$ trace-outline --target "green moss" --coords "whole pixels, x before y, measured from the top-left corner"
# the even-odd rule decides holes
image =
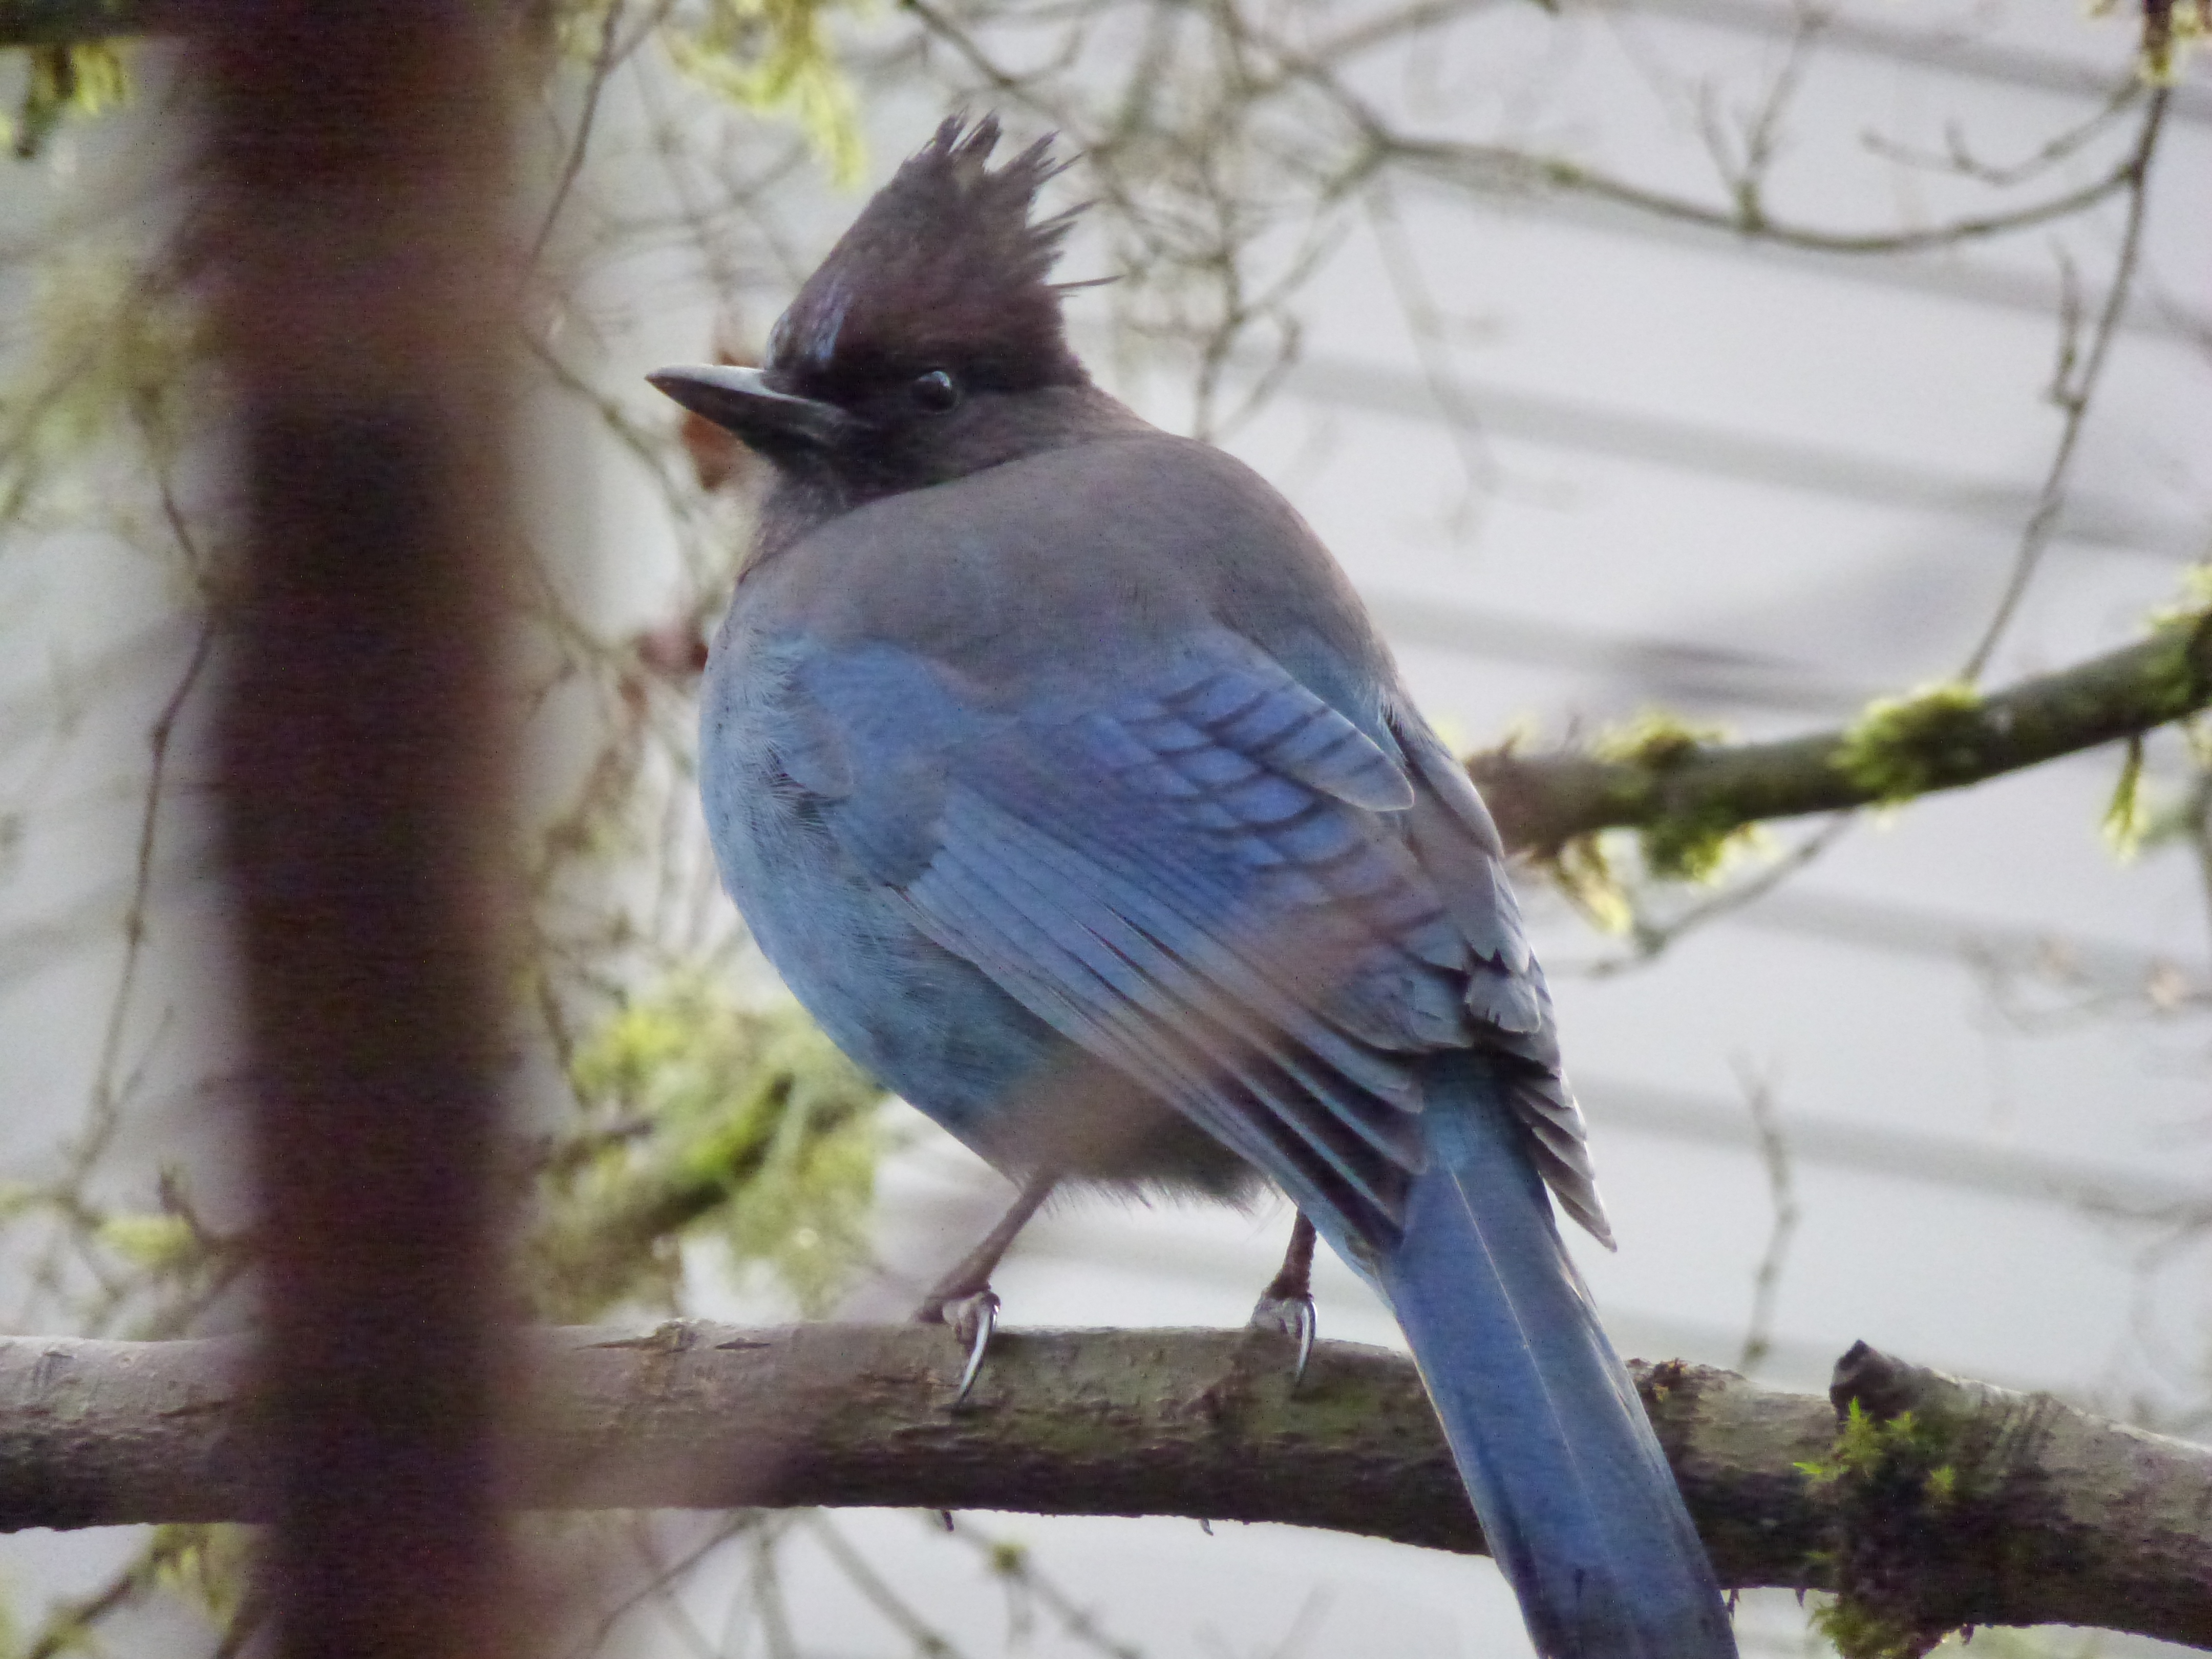
[[[1963,682],[1949,681],[1926,686],[1904,696],[1875,701],[1844,733],[1831,761],[1836,769],[1881,805],[1895,805],[1913,799],[1948,780],[1972,774],[1988,732],[1983,698],[1978,690]]]
[[[1733,860],[1761,846],[1765,835],[1760,824],[1742,823],[1733,811],[1717,807],[1703,811],[1664,817],[1644,827],[1638,840],[1644,865],[1656,878],[1699,884],[1713,883]]]
[[[1837,1584],[1835,1599],[1815,1610],[1812,1621],[1846,1659],[1919,1659],[1956,1623],[1923,1604],[1925,1586],[1942,1581],[1946,1543],[1957,1530],[1959,1506],[1970,1496],[1951,1435],[1942,1425],[1910,1412],[1879,1420],[1852,1401],[1826,1456],[1796,1465],[1809,1483],[1826,1492],[1834,1517],[1832,1547],[1815,1552],[1807,1565]]]
[[[824,1310],[866,1256],[866,1230],[880,1144],[876,1109],[882,1094],[790,1003],[763,1010],[742,1006],[714,975],[682,973],[629,1001],[580,1046],[570,1070],[586,1127],[571,1139],[545,1150],[538,1217],[526,1254],[532,1295],[549,1318],[594,1318],[616,1304],[673,1309],[682,1276],[681,1249],[688,1238],[712,1239],[739,1269],[769,1272],[807,1314]]]
[[[1596,928],[1607,933],[1624,934],[1633,926],[1636,915],[1626,890],[1616,875],[1602,834],[1577,837],[1562,844],[1542,865],[1563,896]]]
[[[1600,759],[1659,772],[1692,756],[1704,747],[1724,741],[1729,735],[1723,727],[1693,724],[1667,710],[1645,709],[1623,725],[1600,731],[1590,742],[1590,751]]]
[[[2166,647],[2145,672],[2142,701],[2164,718],[2178,718],[2194,711],[2202,702],[2206,673],[2199,657],[2205,629],[2212,627],[2212,562],[2193,566],[2185,574],[2174,602],[2154,610],[2148,617],[2153,641],[2162,641]]]
[[[2171,603],[2151,611],[2148,620],[2154,629],[2194,626],[2212,612],[2212,563],[2197,563],[2185,570],[2178,595]]]
[[[1856,1399],[1850,1402],[1836,1441],[1825,1458],[1796,1463],[1796,1469],[1816,1485],[1831,1485],[1850,1477],[1869,1480],[1887,1468],[1901,1455],[1916,1451],[1923,1433],[1917,1418],[1909,1410],[1885,1421],[1874,1419]]]
[[[2130,738],[2125,745],[2122,768],[2100,827],[2103,836],[2114,855],[2122,863],[2132,862],[2142,847],[2148,817],[2143,791],[2144,746],[2141,734]]]
[[[1843,1659],[1919,1659],[1931,1646],[1923,1633],[1909,1624],[1887,1616],[1850,1597],[1838,1596],[1814,1607],[1808,1620],[1812,1628],[1831,1642]]]
[[[1716,803],[1694,810],[1660,815],[1638,827],[1636,842],[1644,868],[1656,879],[1703,884],[1714,880],[1732,858],[1755,846],[1760,831],[1725,804]],[[1669,772],[1729,736],[1723,727],[1691,723],[1668,711],[1647,708],[1625,725],[1600,732],[1590,743],[1595,757],[1646,772],[1656,785]],[[1614,905],[1603,892],[1605,872],[1601,860],[1595,868],[1573,872],[1583,888],[1584,909],[1615,931],[1626,931],[1631,913],[1624,897]]]

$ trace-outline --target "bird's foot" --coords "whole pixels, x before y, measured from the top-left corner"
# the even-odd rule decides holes
[[[932,1295],[916,1312],[916,1322],[945,1323],[964,1348],[968,1355],[953,1403],[956,1408],[966,1401],[972,1389],[996,1326],[1001,1301],[988,1285],[969,1293],[948,1296]]]
[[[957,1409],[970,1394],[995,1328],[1000,1303],[990,1287],[990,1279],[1015,1238],[1053,1190],[1057,1177],[1048,1171],[1032,1175],[1011,1207],[984,1239],[936,1284],[915,1311],[916,1322],[947,1324],[969,1352],[953,1406]]]
[[[1281,1268],[1261,1293],[1249,1322],[1255,1328],[1280,1332],[1294,1338],[1298,1346],[1291,1384],[1293,1393],[1303,1381],[1316,1334],[1316,1318],[1310,1288],[1311,1268],[1316,1238],[1316,1227],[1302,1211],[1297,1214]]]
[[[1294,1339],[1298,1346],[1291,1388],[1295,1391],[1303,1381],[1316,1335],[1317,1323],[1314,1303],[1310,1294],[1279,1295],[1273,1285],[1257,1300],[1248,1324],[1251,1328],[1283,1334]]]

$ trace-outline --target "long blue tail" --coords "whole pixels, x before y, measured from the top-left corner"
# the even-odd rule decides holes
[[[1402,1245],[1370,1261],[1413,1352],[1495,1557],[1514,1588],[1536,1650],[1547,1659],[1733,1659],[1731,1627],[1706,1556],[1634,1389],[1597,1321],[1586,1290],[1561,1244],[1550,1203],[1496,1081],[1477,1055],[1441,1057],[1425,1113],[1431,1163],[1413,1189]]]

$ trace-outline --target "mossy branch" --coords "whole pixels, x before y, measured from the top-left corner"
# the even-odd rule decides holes
[[[2141,734],[2212,705],[2212,615],[2199,611],[2164,622],[2143,641],[1985,696],[1954,683],[1873,705],[1852,726],[1795,738],[1749,744],[1677,743],[1630,755],[1480,753],[1468,763],[1510,847],[1547,856],[1599,830],[1626,828],[1666,838],[1709,840],[1750,823],[1905,800],[1984,781]]]
[[[969,1407],[951,1409],[958,1347],[939,1327],[819,1325],[756,1330],[692,1322],[641,1334],[584,1328],[538,1332],[532,1429],[514,1467],[517,1504],[557,1508],[885,1505],[1291,1522],[1468,1552],[1482,1544],[1410,1360],[1378,1350],[1323,1342],[1295,1395],[1288,1339],[1245,1331],[1002,1332]],[[1859,1346],[1839,1364],[1831,1399],[1763,1389],[1729,1372],[1672,1363],[1632,1369],[1724,1584],[1842,1590],[1833,1620],[1866,1656],[1911,1652],[1930,1633],[1968,1625],[2069,1622],[2212,1646],[2212,1451],[2098,1419],[2045,1396],[2022,1396],[1903,1364]],[[249,1352],[236,1342],[121,1343],[23,1337],[0,1340],[0,1528],[252,1520],[262,1514],[243,1389]]]
[[[84,45],[178,27],[183,15],[177,0],[0,0],[0,48],[49,47]]]

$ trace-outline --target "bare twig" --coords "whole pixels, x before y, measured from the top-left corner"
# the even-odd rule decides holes
[[[1775,1310],[1790,1248],[1802,1216],[1794,1192],[1790,1148],[1775,1103],[1771,1080],[1739,1059],[1735,1067],[1753,1127],[1767,1182],[1772,1219],[1767,1241],[1753,1277],[1753,1301],[1738,1367],[1747,1375],[1754,1374],[1772,1351]]]
[[[962,1542],[976,1550],[1012,1589],[1036,1599],[1057,1620],[1063,1633],[1076,1643],[1114,1659],[1145,1659],[1141,1649],[1113,1638],[1101,1625],[1097,1615],[1039,1570],[1029,1553],[1000,1536],[986,1532],[966,1516],[950,1517],[947,1529]]]
[[[1475,403],[1455,370],[1447,319],[1430,289],[1391,191],[1380,180],[1367,196],[1367,216],[1401,312],[1418,346],[1418,361],[1424,382],[1451,436],[1465,480],[1461,503],[1453,518],[1453,531],[1463,534],[1469,529],[1482,496],[1496,486],[1497,470]]]
[[[2024,184],[2096,141],[2119,116],[2143,98],[2146,89],[2141,76],[2132,73],[2118,82],[2102,106],[2087,118],[2039,145],[2022,160],[2005,166],[1985,162],[1974,155],[1957,122],[1946,124],[1944,149],[1940,155],[1902,144],[1869,131],[1861,140],[1869,152],[1902,166],[1952,173],[1995,188],[2008,189]]]
[[[566,1659],[585,1659],[605,1650],[624,1619],[648,1601],[665,1593],[673,1583],[732,1540],[761,1528],[761,1517],[751,1513],[739,1513],[726,1518],[675,1563],[654,1563],[655,1571],[645,1581],[627,1592],[611,1606],[603,1609],[589,1628],[580,1632],[568,1650]]]
[[[808,1516],[806,1530],[857,1592],[888,1621],[918,1653],[938,1659],[957,1659],[960,1650],[902,1597],[844,1536],[833,1519],[824,1514]]]
[[[629,0],[609,0],[601,21],[598,45],[592,57],[575,130],[566,149],[561,170],[522,267],[526,276],[536,270],[583,168],[606,88],[616,68],[647,38],[649,29],[640,29],[625,47],[620,41],[620,30]]]
[[[1814,863],[1848,833],[1857,819],[1848,811],[1837,816],[1747,877],[1735,880],[1662,922],[1650,921],[1639,909],[1630,924],[1630,950],[1581,965],[1576,971],[1594,978],[1609,977],[1649,965],[1685,936],[1764,899]]]
[[[212,613],[204,616],[185,665],[148,734],[150,761],[141,811],[131,895],[124,917],[125,953],[100,1048],[87,1126],[71,1148],[70,1178],[82,1178],[108,1147],[119,1121],[122,1102],[118,1080],[125,1038],[147,944],[161,809],[167,795],[172,747],[177,726],[211,658],[217,630]],[[179,537],[188,545],[181,517],[174,517]],[[163,498],[173,515],[176,512],[165,487]]]
[[[2172,94],[2162,87],[2153,94],[2135,148],[2122,171],[2128,204],[2126,222],[2105,301],[2076,375],[2073,374],[2075,349],[2069,331],[2050,396],[2064,415],[2061,432],[2039,492],[2037,504],[2022,531],[2011,573],[1992,617],[1962,668],[1960,678],[1970,683],[1979,678],[2018,611],[2053,537],[2063,507],[2078,442],[2133,289],[2148,216],[2148,177]]]

